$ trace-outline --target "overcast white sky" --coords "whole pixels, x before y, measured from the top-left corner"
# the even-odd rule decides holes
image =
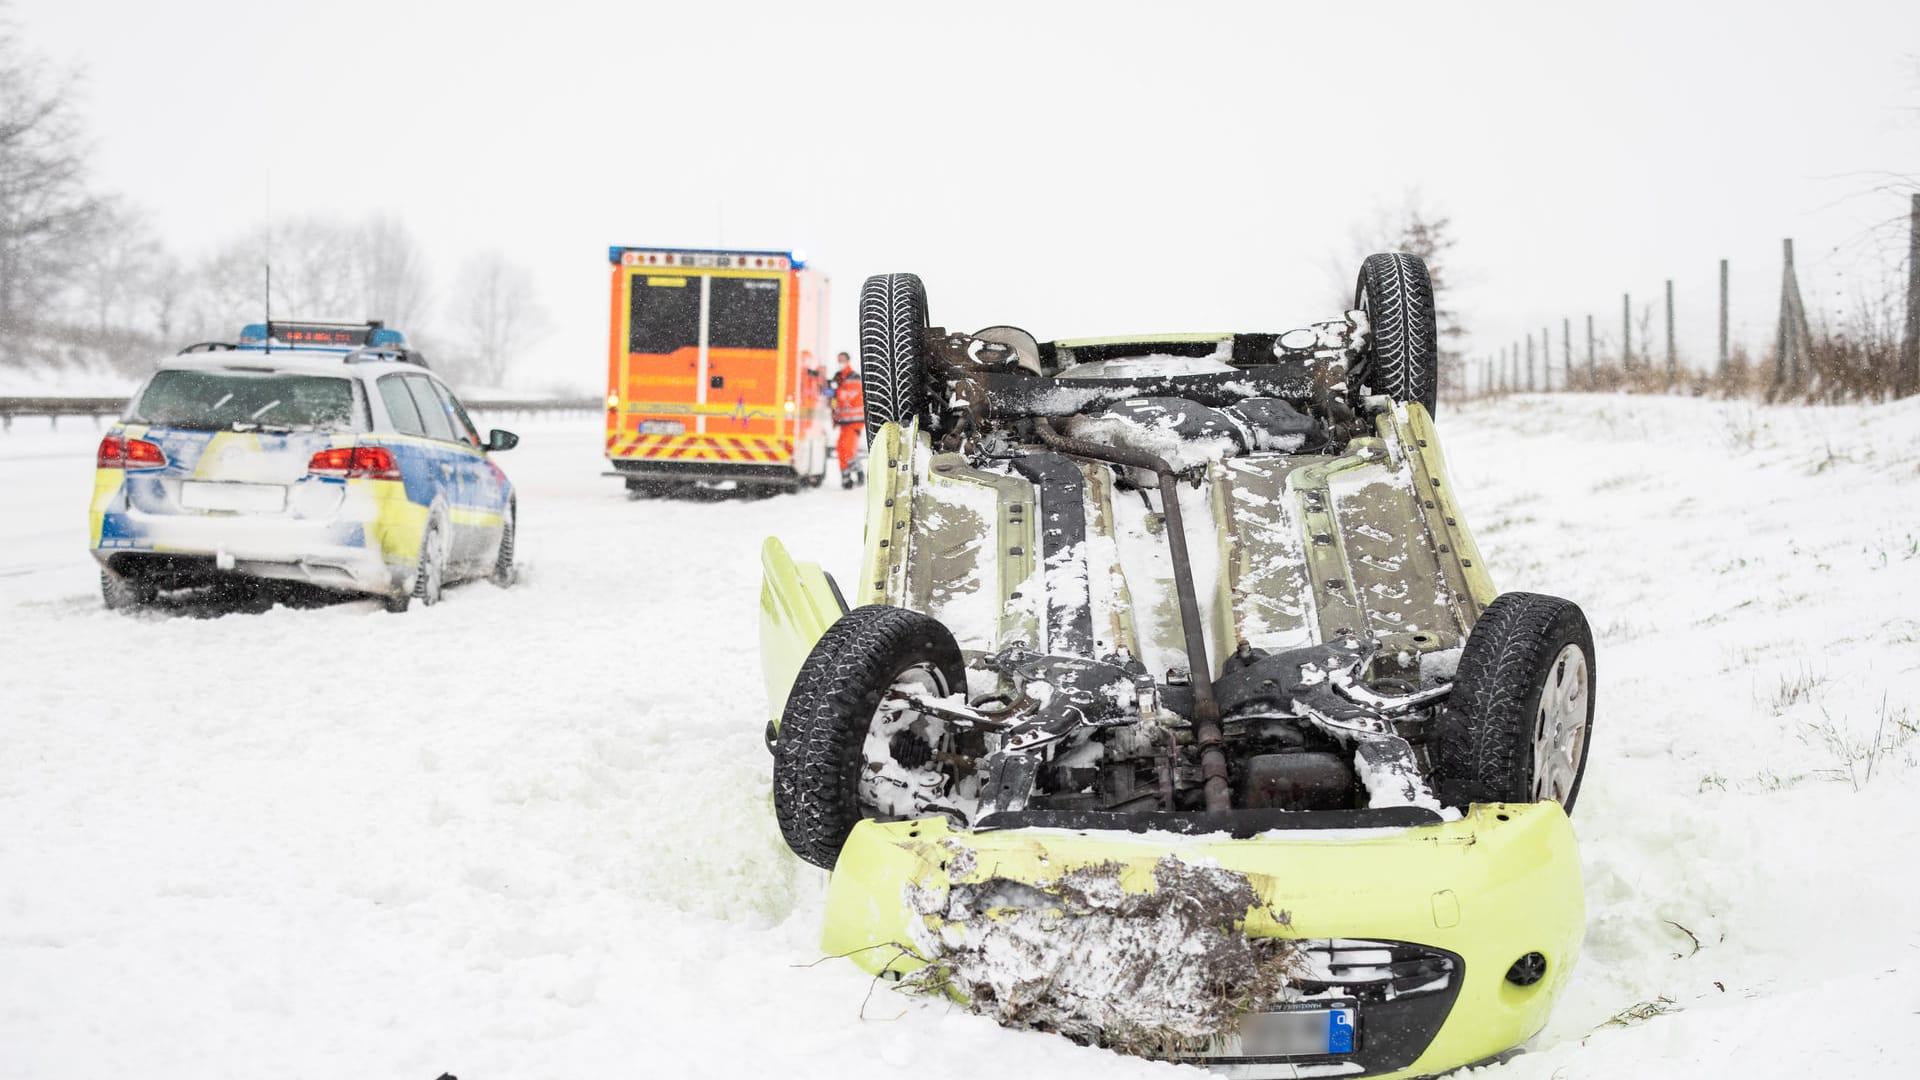
[[[1895,272],[1905,230],[1872,226],[1906,217],[1905,195],[1872,192],[1888,172],[1920,176],[1920,2],[1395,4],[647,2],[430,3],[356,0],[13,0],[13,15],[28,46],[85,72],[98,181],[148,209],[171,245],[192,254],[240,232],[273,213],[398,214],[423,242],[443,291],[465,254],[498,246],[533,271],[556,330],[524,362],[537,379],[594,387],[605,369],[607,244],[797,248],[835,279],[835,338],[851,344],[858,282],[869,273],[912,269],[927,279],[934,322],[963,329],[1010,321],[1047,338],[1093,333],[1286,327],[1332,314],[1350,276],[1351,233],[1414,192],[1455,224],[1460,305],[1476,356],[1541,326],[1591,314],[1617,339],[1622,290],[1652,300],[1675,277],[1684,354],[1710,360],[1717,259],[1732,258],[1736,338],[1762,349],[1772,338],[1782,237],[1797,238],[1810,309]]]

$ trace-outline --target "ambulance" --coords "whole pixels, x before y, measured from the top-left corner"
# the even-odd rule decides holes
[[[680,493],[699,487],[729,487],[765,491],[818,486],[824,477],[833,431],[826,400],[828,279],[792,252],[612,246],[606,456],[634,497]]]

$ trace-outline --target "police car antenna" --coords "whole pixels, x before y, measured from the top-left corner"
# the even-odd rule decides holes
[[[271,265],[269,259],[265,264],[265,280],[264,305],[266,331],[264,336],[265,350],[267,354],[271,352],[272,333],[271,326]]]

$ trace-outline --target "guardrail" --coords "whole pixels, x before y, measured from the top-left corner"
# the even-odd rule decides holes
[[[15,417],[45,417],[56,428],[60,417],[82,416],[93,418],[96,428],[104,418],[117,417],[126,407],[127,399],[123,397],[0,397],[0,430],[10,431]],[[527,415],[572,412],[597,412],[603,408],[603,402],[596,398],[554,399],[464,399],[469,412],[512,415]]]

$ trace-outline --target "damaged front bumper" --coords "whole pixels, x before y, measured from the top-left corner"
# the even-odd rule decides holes
[[[862,823],[852,831],[831,878],[823,948],[877,973],[911,977],[954,942],[1013,913],[981,909],[980,896],[1044,894],[1090,868],[1105,868],[1122,891],[1147,895],[1169,882],[1168,859],[1244,878],[1255,899],[1237,923],[1249,939],[1285,939],[1299,946],[1289,1005],[1336,1004],[1353,1009],[1355,1034],[1348,1052],[1248,1056],[1236,1031],[1220,1031],[1210,1050],[1176,1055],[1231,1076],[1423,1076],[1482,1061],[1525,1042],[1541,1028],[1577,957],[1585,916],[1575,837],[1558,803],[1477,805],[1461,820],[1408,825],[1421,811],[1277,814],[1201,836],[1083,827],[1090,818],[1026,813],[1019,828],[959,831],[940,819]],[[1077,905],[1063,900],[1046,918],[1074,919]]]

